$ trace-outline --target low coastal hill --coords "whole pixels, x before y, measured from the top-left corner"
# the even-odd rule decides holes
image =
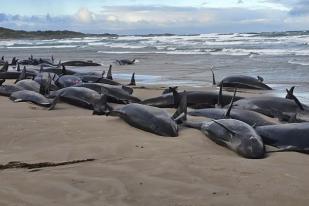
[[[77,38],[93,36],[109,36],[113,37],[118,35],[114,34],[107,34],[109,33],[101,34],[87,34],[79,32],[70,31],[66,30],[60,31],[34,31],[14,30],[2,27],[0,27],[0,39],[50,39],[71,38]]]

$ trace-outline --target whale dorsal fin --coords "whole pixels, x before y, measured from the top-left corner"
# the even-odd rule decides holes
[[[135,71],[132,75],[130,83],[127,85],[134,86],[136,85],[135,76]]]
[[[42,73],[43,71],[43,65],[40,65],[40,69],[39,72]]]
[[[216,107],[223,108],[222,97],[223,83],[223,81],[220,86],[218,97],[218,99]]]
[[[17,79],[16,78],[15,84],[20,81],[26,78],[26,69],[25,66]]]
[[[18,72],[21,71],[20,66],[20,64],[18,62],[17,69]]]
[[[178,107],[180,100],[180,96],[177,90],[178,87],[169,87],[170,90],[173,94],[173,99],[174,107]]]
[[[8,70],[9,65],[8,62],[5,62],[3,66],[0,70],[0,72],[7,72]]]
[[[107,75],[107,77],[105,78],[112,80],[113,80],[112,73],[112,65],[110,65],[109,68]]]
[[[213,67],[214,69],[213,65],[210,70],[211,70],[212,74],[212,77],[213,85],[216,85],[215,75],[213,71]]]
[[[237,91],[237,87],[235,87],[233,97],[232,97],[230,105],[225,115],[225,117],[230,117],[230,113],[233,106],[234,101]]]
[[[67,74],[67,72],[64,64],[62,64],[62,74],[65,75]]]

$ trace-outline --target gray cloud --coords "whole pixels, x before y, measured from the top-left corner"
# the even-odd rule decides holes
[[[292,11],[285,11],[273,9],[257,9],[235,8],[207,8],[185,7],[151,6],[110,6],[108,7],[103,7],[101,11],[96,13],[84,8],[79,9],[74,15],[68,16],[52,16],[48,15],[38,16],[27,16],[0,14],[0,26],[16,29],[33,30],[63,30],[65,29],[90,33],[106,33],[104,32],[123,34],[137,34],[160,33],[176,33],[185,34],[200,33],[219,32],[223,33],[232,32],[249,32],[293,30],[302,30],[309,27],[309,22],[304,18],[300,18],[294,15],[288,13]],[[286,3],[280,0],[275,2]],[[294,20],[298,20],[296,24]]]
[[[269,2],[278,3],[283,5],[289,8],[290,9],[289,14],[293,16],[298,16],[309,15],[309,0],[267,0],[267,2]]]

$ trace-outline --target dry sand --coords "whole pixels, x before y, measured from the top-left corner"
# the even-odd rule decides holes
[[[63,103],[56,106],[56,110],[48,111],[38,106],[27,103],[13,103],[5,97],[0,97],[0,129],[1,133],[0,144],[0,163],[4,164],[11,161],[23,161],[28,163],[47,162],[60,162],[78,159],[95,158],[97,161],[57,167],[43,168],[37,171],[33,171],[26,169],[8,169],[0,172],[0,205],[42,205],[46,206],[55,205],[103,205],[188,206],[223,205],[308,205],[309,197],[309,180],[307,176],[309,171],[309,155],[292,152],[272,153],[267,158],[259,160],[252,160],[243,158],[231,151],[214,143],[197,130],[191,129],[181,129],[179,137],[173,138],[162,137],[136,129],[128,125],[119,118],[99,116],[92,116],[91,111],[78,108]],[[135,89],[136,95],[143,98],[158,95],[161,91],[157,89]]]

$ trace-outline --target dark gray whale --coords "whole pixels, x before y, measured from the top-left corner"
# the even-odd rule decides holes
[[[243,88],[247,89],[266,90],[272,90],[272,88],[263,83],[263,78],[259,76],[257,78],[249,77],[251,76],[239,75],[234,75],[226,77],[222,80],[222,81],[218,83],[218,86],[231,87]],[[213,77],[213,85],[216,85],[215,76],[213,70],[211,70]]]
[[[107,115],[118,116],[126,122],[132,126],[138,128],[142,130],[163,136],[174,137],[178,136],[178,127],[177,122],[185,121],[186,115],[186,96],[184,95],[175,114],[171,117],[165,110],[158,108],[150,106],[133,103],[113,109],[110,107],[111,111],[107,113]],[[94,110],[94,114],[105,114],[98,111]]]
[[[284,151],[286,150],[289,151],[294,151],[306,153],[309,153],[309,123],[292,123],[290,124],[284,124],[267,126],[263,126],[257,127],[255,128],[257,132],[263,139],[264,143],[281,149]]]
[[[199,129],[217,144],[224,146],[244,157],[253,159],[262,158],[265,156],[265,152],[264,145],[262,139],[251,126],[241,121],[233,119],[219,119],[221,120],[216,120],[205,122],[200,123],[188,122],[185,123],[185,126],[191,127]]]

